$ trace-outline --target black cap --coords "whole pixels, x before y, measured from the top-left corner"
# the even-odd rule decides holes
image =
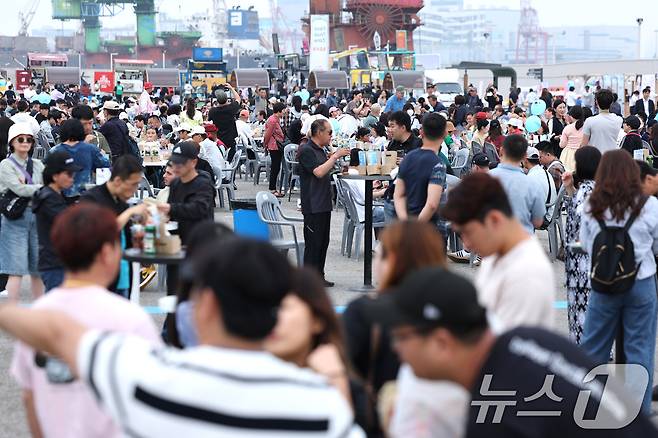
[[[198,145],[194,141],[188,140],[189,141],[178,142],[174,147],[170,159],[171,162],[175,164],[183,164],[192,159],[198,159],[199,149]]]
[[[487,155],[481,152],[480,153],[476,153],[473,157],[472,161],[473,165],[475,165],[479,167],[489,167],[490,163],[490,161]]]
[[[56,150],[49,153],[44,160],[45,168],[53,174],[67,171],[74,172],[80,171],[82,167],[74,163],[74,159],[68,151],[62,150]]]
[[[407,275],[398,287],[380,295],[368,305],[368,311],[374,320],[390,327],[405,325],[419,326],[428,328],[441,326],[450,327],[458,327],[464,329],[481,326],[486,323],[486,309],[479,303],[476,290],[473,284],[465,278],[440,267],[432,267],[419,270]]]

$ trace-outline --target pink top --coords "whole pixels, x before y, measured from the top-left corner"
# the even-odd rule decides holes
[[[68,383],[50,383],[44,368],[36,366],[34,349],[17,341],[11,366],[11,372],[21,388],[33,392],[35,409],[41,429],[49,438],[82,437],[88,438],[105,437],[122,437],[121,432],[110,416],[103,412],[91,390],[78,380]],[[87,286],[73,289],[56,288],[33,303],[33,308],[42,309],[57,310],[65,313],[91,328],[128,333],[143,337],[157,346],[162,343],[151,318],[138,306],[125,299],[98,286]]]
[[[267,120],[265,126],[265,131],[263,141],[263,143],[266,149],[271,151],[278,150],[277,141],[282,142],[284,141],[284,135],[280,125],[278,117],[272,114]]]
[[[561,137],[559,145],[561,149],[562,148],[576,149],[580,148],[583,136],[582,126],[580,130],[576,130],[575,124],[577,123],[573,123],[566,126],[563,131]]]

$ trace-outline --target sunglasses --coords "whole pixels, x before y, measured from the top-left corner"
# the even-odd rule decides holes
[[[30,143],[30,144],[34,143],[34,138],[32,137],[18,137],[15,139],[19,142],[17,143]]]

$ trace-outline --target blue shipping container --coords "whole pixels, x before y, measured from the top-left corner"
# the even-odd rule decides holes
[[[211,61],[218,62],[222,61],[223,57],[223,48],[193,48],[193,61]]]

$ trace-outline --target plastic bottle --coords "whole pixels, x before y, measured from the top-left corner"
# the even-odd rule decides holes
[[[156,247],[155,243],[156,239],[156,227],[152,224],[148,224],[145,228],[145,232],[143,242],[143,250],[144,254],[148,254],[153,255],[156,253]]]

